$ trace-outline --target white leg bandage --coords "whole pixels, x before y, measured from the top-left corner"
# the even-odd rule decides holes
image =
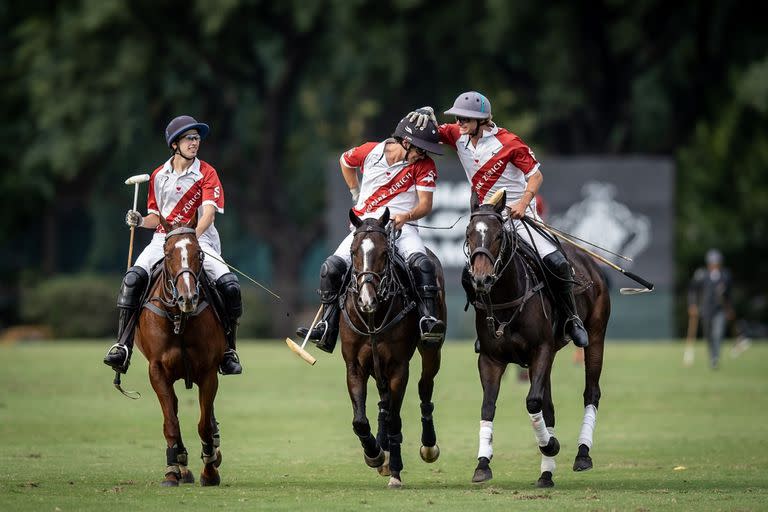
[[[541,473],[548,471],[554,474],[556,467],[555,457],[549,457],[542,454],[541,463],[540,467]],[[554,436],[554,428],[548,426],[547,430],[550,436]]]
[[[545,423],[542,411],[534,414],[529,414],[534,432],[538,445],[538,446],[542,447],[547,445],[550,438],[550,434],[547,429]]]
[[[484,421],[480,420],[479,439],[478,459],[484,456],[490,460],[493,454],[492,446],[493,436],[493,421]]]
[[[595,430],[597,408],[591,404],[585,407],[585,409],[582,426],[578,440],[579,445],[583,444],[591,449],[592,447],[594,428]]]

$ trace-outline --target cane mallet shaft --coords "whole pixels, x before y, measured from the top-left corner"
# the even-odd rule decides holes
[[[125,181],[125,185],[134,185],[134,193],[133,206],[132,210],[136,210],[137,206],[138,194],[140,184],[149,181],[150,177],[149,174],[133,175]],[[133,247],[135,231],[135,226],[130,226],[130,238],[127,265],[127,269],[131,268]]]
[[[620,272],[627,277],[646,287],[642,289],[634,288],[620,288],[620,294],[627,295],[652,292],[654,288],[654,284],[619,266],[609,260],[590,250],[567,236],[562,232],[557,232],[549,228],[549,226],[535,219],[529,219],[534,223],[554,236],[561,239],[571,245],[610,267],[615,270]]]
[[[322,304],[316,313],[301,346],[294,342],[291,338],[287,337],[285,340],[290,350],[292,351],[304,360],[310,365],[314,365],[317,359],[307,352],[304,347],[308,341],[310,334],[321,314],[322,310]]]

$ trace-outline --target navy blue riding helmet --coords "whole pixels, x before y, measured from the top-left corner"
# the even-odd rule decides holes
[[[182,133],[195,128],[199,133],[201,139],[204,139],[211,130],[207,124],[198,122],[192,117],[187,115],[183,115],[175,118],[169,123],[165,130],[166,143],[170,149],[172,144]]]

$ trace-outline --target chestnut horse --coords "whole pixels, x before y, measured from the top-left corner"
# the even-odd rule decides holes
[[[214,412],[214,401],[218,387],[217,370],[227,346],[223,328],[212,305],[203,301],[201,296],[204,255],[198,243],[195,232],[196,216],[190,223],[169,225],[163,218],[161,223],[166,232],[162,273],[150,290],[147,301],[139,315],[135,335],[135,343],[149,362],[149,378],[159,400],[164,418],[163,430],[167,443],[167,466],[163,486],[178,486],[179,482],[194,483],[194,477],[187,468],[188,458],[187,451],[182,441],[178,417],[178,401],[173,385],[177,380],[184,379],[188,390],[196,383],[199,390],[200,417],[198,431],[202,444],[202,457],[204,465],[200,478],[201,486],[219,485],[220,479],[217,469],[222,458],[219,448],[219,434]]]
[[[562,315],[541,281],[542,275],[554,280],[536,257],[524,258],[522,242],[516,233],[504,229],[504,220],[501,214],[506,203],[506,195],[496,204],[478,204],[477,194],[472,192],[471,215],[466,237],[469,272],[476,296],[472,301],[476,311],[476,328],[479,341],[478,369],[483,390],[478,463],[472,482],[483,482],[492,478],[490,463],[492,456],[493,420],[502,376],[508,364],[513,363],[529,368],[530,389],[526,398],[526,405],[542,456],[541,471],[537,486],[550,487],[554,485],[552,476],[560,446],[554,435],[555,413],[551,395],[550,375],[555,353],[569,342],[563,335]],[[575,271],[574,290],[578,311],[588,332],[589,344],[585,349],[585,367],[584,414],[573,471],[582,471],[592,468],[592,461],[589,454],[600,396],[599,378],[602,372],[604,340],[610,309],[609,294],[605,280],[595,262],[583,252],[565,251]]]
[[[400,413],[409,376],[409,363],[417,348],[421,354],[422,368],[418,389],[421,402],[422,428],[420,456],[427,463],[435,462],[440,454],[432,416],[434,406],[432,402],[434,379],[440,368],[442,343],[424,344],[420,342],[419,315],[408,280],[396,263],[395,235],[388,225],[390,213],[387,207],[381,218],[360,220],[350,209],[350,220],[356,229],[351,247],[352,261],[349,286],[341,298],[343,321],[340,326],[342,353],[346,364],[348,389],[353,408],[353,431],[358,436],[364,451],[365,462],[384,476],[390,475],[388,488],[402,487],[401,472],[403,465],[401,452],[402,424]],[[377,436],[373,437],[366,412],[367,382],[370,375],[375,378],[380,399]],[[438,282],[441,290],[437,298],[439,318],[445,322],[446,316],[442,267],[434,254],[428,252],[436,267]]]

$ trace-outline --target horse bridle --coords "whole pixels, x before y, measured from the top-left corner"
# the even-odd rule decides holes
[[[490,276],[491,280],[491,287],[495,284],[511,261],[517,249],[517,237],[508,233],[504,226],[504,219],[502,215],[494,210],[492,211],[482,211],[478,210],[470,214],[470,223],[467,227],[464,250],[467,261],[470,274],[472,274],[472,267],[475,257],[480,254],[485,255],[489,260],[493,262],[493,270]],[[483,246],[477,247],[469,254],[469,231],[472,219],[476,217],[490,217],[498,220],[501,225],[502,238],[501,245],[498,256],[494,256],[489,249]],[[510,238],[512,238],[512,250],[508,251],[510,244]]]
[[[200,249],[199,254],[201,264],[197,274],[189,267],[183,267],[177,271],[172,278],[168,278],[164,283],[164,292],[161,300],[167,307],[175,307],[178,303],[179,297],[179,293],[176,286],[179,277],[188,272],[193,277],[195,284],[195,291],[199,296],[200,290],[200,278],[203,268],[204,252]],[[195,229],[188,227],[179,227],[167,233],[165,237],[165,244],[170,239],[177,236],[195,234]],[[168,266],[164,266],[163,272],[167,276],[166,270]],[[166,299],[166,294],[170,294],[171,300]]]
[[[389,299],[396,290],[396,283],[392,276],[394,272],[392,252],[393,245],[390,241],[390,231],[378,225],[363,225],[354,232],[353,239],[359,235],[377,232],[383,234],[388,241],[388,245],[387,249],[388,255],[386,266],[383,273],[379,273],[369,270],[358,271],[354,266],[354,262],[351,266],[351,278],[348,290],[358,296],[362,286],[369,283],[373,285],[377,299],[383,302]]]

